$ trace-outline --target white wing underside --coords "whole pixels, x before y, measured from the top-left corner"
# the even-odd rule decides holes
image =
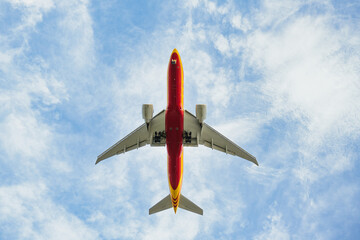
[[[152,146],[165,146],[165,137],[160,137],[160,142],[155,142],[153,137],[155,132],[165,133],[165,109],[151,119],[148,125],[145,123],[132,132],[128,135],[116,143],[104,152],[98,156],[96,164],[105,159],[113,156],[119,154],[127,152],[144,146],[148,144]]]
[[[258,165],[256,158],[240,147],[227,138],[205,123],[200,124],[197,118],[189,112],[185,110],[184,117],[184,131],[192,132],[192,136],[191,140],[186,143],[184,141],[184,146],[198,146],[199,144],[225,153],[240,157],[247,160],[252,162],[257,165]]]
[[[252,162],[257,165],[258,165],[256,158],[240,147],[227,138],[205,123],[201,124],[195,116],[186,110],[184,112],[184,133],[191,134],[188,138],[184,137],[183,144],[186,147],[197,147],[199,144],[225,153],[240,157]],[[165,146],[166,141],[165,130],[165,109],[152,118],[148,125],[145,123],[115,144],[103,153],[97,157],[96,164],[103,160],[112,156],[130,151],[144,146],[148,144],[152,146]],[[157,137],[155,136],[155,132],[157,133]]]

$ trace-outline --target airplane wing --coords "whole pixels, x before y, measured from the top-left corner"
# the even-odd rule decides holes
[[[196,117],[189,112],[185,110],[184,117],[184,130],[187,134],[192,133],[190,138],[188,140],[184,139],[184,146],[196,146],[200,144],[213,149],[229,154],[240,157],[247,160],[252,162],[257,165],[258,165],[256,158],[240,147],[227,138],[205,123],[200,124]]]
[[[116,143],[104,152],[98,156],[97,160],[95,164],[96,164],[103,160],[118,154],[124,153],[144,146],[151,143],[151,146],[165,146],[165,109],[158,114],[152,118],[148,125],[145,123],[132,132],[128,135]]]

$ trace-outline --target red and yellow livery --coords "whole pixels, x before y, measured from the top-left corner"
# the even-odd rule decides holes
[[[184,109],[184,76],[182,62],[178,51],[174,49],[171,54],[168,65],[167,78],[167,108],[153,117],[153,106],[150,104],[144,104],[142,108],[145,123],[98,156],[96,164],[105,159],[117,154],[120,154],[149,144],[151,146],[166,146],[167,150],[167,160],[168,178],[170,194],[166,196],[159,202],[149,209],[149,215],[173,207],[175,214],[178,207],[199,214],[203,215],[203,210],[184,196],[181,192],[183,176],[183,148],[188,146],[197,147],[199,144],[219,151],[246,159],[258,165],[256,158],[234,143],[222,135],[204,122],[206,115],[206,105],[196,105],[196,116],[185,110]]]
[[[171,55],[168,66],[167,82],[168,94],[168,104],[165,113],[166,144],[168,155],[168,174],[170,193],[173,207],[175,212],[176,212],[178,206],[182,184],[183,164],[183,137],[184,117],[183,100],[184,96],[183,89],[183,69],[181,59],[178,52],[175,48]]]

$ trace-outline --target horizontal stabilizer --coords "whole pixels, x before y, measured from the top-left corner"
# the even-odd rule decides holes
[[[199,214],[199,215],[203,215],[203,210],[198,206],[192,202],[183,195],[181,195],[180,198],[179,207],[188,211]]]
[[[162,211],[168,209],[172,207],[172,204],[170,194],[165,197],[159,202],[149,209],[149,215]]]

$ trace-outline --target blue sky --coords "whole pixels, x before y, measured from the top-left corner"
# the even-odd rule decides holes
[[[360,114],[360,4],[356,1],[214,1],[206,0],[168,1],[110,1],[2,0],[0,4],[0,149],[0,239],[304,239],[360,239],[360,170],[359,166]],[[166,166],[166,149],[145,147],[107,160],[95,166],[96,157],[115,142],[143,123],[141,109],[143,103],[152,103],[157,113],[166,107],[166,68],[173,47],[178,49],[183,60],[185,80],[185,108],[194,113],[196,103],[207,104],[207,123],[221,132],[257,157],[260,166],[204,147],[184,149],[184,176],[182,193],[204,209],[204,216],[198,216],[180,209],[176,215],[170,210],[148,217],[148,209],[169,193]]]

